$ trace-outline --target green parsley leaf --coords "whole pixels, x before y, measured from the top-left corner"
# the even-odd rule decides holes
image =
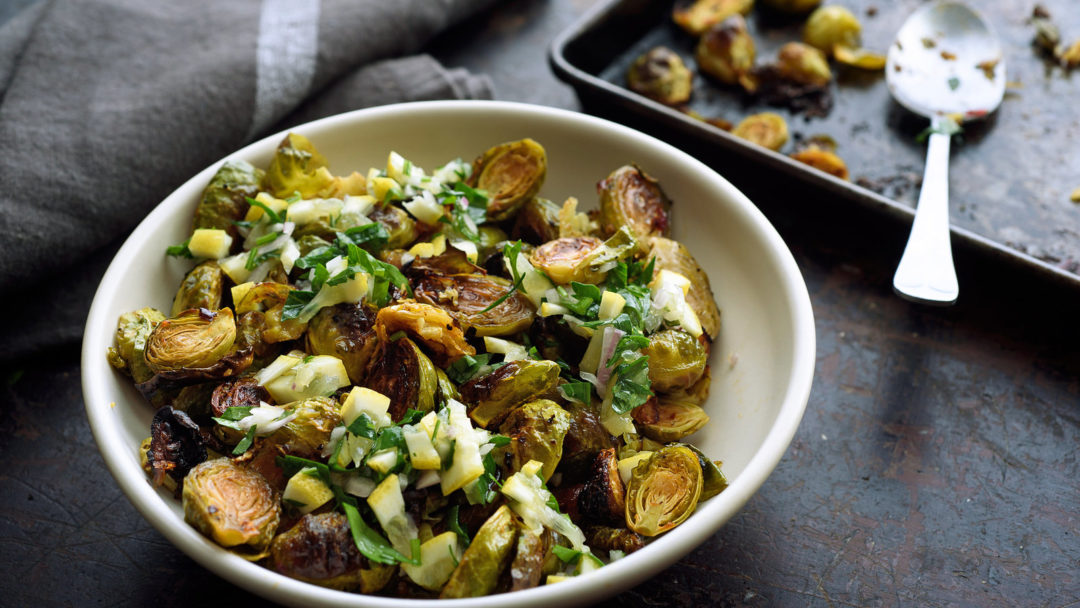
[[[348,521],[354,542],[358,550],[371,561],[378,563],[391,565],[403,562],[419,565],[419,560],[406,557],[394,549],[385,538],[373,529],[364,521],[355,505],[345,501],[342,505]]]
[[[501,304],[517,291],[527,293],[523,287],[524,276],[517,270],[516,261],[523,245],[521,241],[519,240],[512,243],[507,244],[503,250],[504,255],[508,261],[508,265],[512,276],[512,284],[508,291],[501,296],[480,313],[486,313]]]
[[[370,416],[366,413],[361,413],[353,422],[348,425],[347,430],[355,436],[374,440],[377,434],[374,423]]]
[[[567,400],[579,402],[590,406],[592,393],[592,384],[582,381],[580,382],[571,382],[560,385],[558,390]]]
[[[340,233],[343,237],[357,246],[374,253],[381,251],[387,244],[389,240],[389,233],[385,226],[377,222],[371,223],[347,229],[344,233]]]
[[[288,295],[281,314],[281,320],[284,321],[298,318],[306,305],[315,297],[316,292],[312,291],[297,290],[293,289]]]
[[[467,529],[464,525],[460,523],[459,516],[459,505],[455,505],[448,508],[446,519],[447,525],[447,529],[455,533],[466,547],[471,543],[471,539]]]
[[[475,355],[464,355],[456,360],[445,370],[449,378],[456,384],[461,384],[468,381],[473,378],[482,366],[487,365],[490,358],[490,354],[486,353]]]
[[[257,425],[251,425],[243,439],[237,444],[232,452],[232,455],[237,456],[245,453],[251,446],[254,440],[255,434],[257,429]]]
[[[284,223],[284,216],[280,215],[264,203],[253,198],[247,197],[246,200],[250,205],[258,207],[262,209],[266,215],[271,221],[271,223]]]
[[[166,256],[185,258],[190,259],[194,259],[194,256],[188,247],[190,241],[190,237],[182,243],[177,245],[170,246],[166,248]]]
[[[614,369],[615,381],[610,389],[613,393],[612,408],[616,413],[623,414],[645,403],[652,394],[651,385],[648,375],[648,356],[642,356],[621,364]]]
[[[388,341],[395,342],[400,339],[406,337],[406,332],[403,330],[399,330],[388,336]]]

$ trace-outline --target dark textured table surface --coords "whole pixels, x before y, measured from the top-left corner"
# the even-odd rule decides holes
[[[715,536],[663,574],[608,602],[606,606],[769,605],[820,606],[1067,606],[1080,602],[1080,469],[1076,460],[1080,435],[1080,295],[990,265],[969,250],[956,251],[962,289],[959,305],[945,309],[917,307],[892,296],[889,280],[907,234],[900,223],[800,191],[796,206],[787,187],[734,159],[675,140],[722,171],[768,214],[792,249],[808,284],[817,322],[818,354],[815,382],[803,422],[787,454],[757,495]],[[76,347],[4,370],[0,396],[0,605],[148,606],[268,605],[205,570],[169,544],[138,515],[103,467],[84,415]],[[543,52],[551,38],[594,2],[590,0],[518,0],[446,34],[432,50],[444,61],[493,75],[498,97],[578,109],[574,94],[550,75]]]

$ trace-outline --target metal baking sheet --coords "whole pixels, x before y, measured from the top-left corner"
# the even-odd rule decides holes
[[[834,66],[835,82],[831,84],[832,109],[825,117],[811,117],[761,103],[696,73],[690,108],[707,117],[719,117],[735,123],[753,112],[774,111],[786,117],[793,139],[779,154],[744,142],[728,133],[625,89],[625,70],[637,55],[660,44],[677,51],[693,70],[694,39],[671,22],[671,1],[611,0],[597,6],[559,36],[552,45],[550,60],[557,75],[573,86],[586,107],[620,107],[661,128],[673,128],[700,141],[711,143],[860,205],[910,219],[921,182],[925,145],[916,139],[928,122],[911,114],[891,100],[882,74]],[[951,218],[954,244],[969,245],[998,259],[1016,263],[1057,282],[1080,288],[1080,204],[1070,201],[1070,194],[1080,183],[1080,68],[1071,74],[1045,60],[1030,45],[1035,31],[1028,21],[1034,4],[1009,0],[987,0],[976,4],[1002,38],[1009,86],[1002,106],[989,120],[969,124],[953,145],[950,168]],[[905,18],[923,2],[916,0],[844,0],[862,22],[864,47],[884,53]],[[757,7],[746,17],[757,46],[758,62],[771,61],[782,43],[801,39],[802,19],[783,18]],[[824,135],[838,143],[837,152],[849,165],[851,181],[838,180],[785,157],[800,140]],[[1070,0],[1044,1],[1065,42],[1080,40],[1080,14]]]

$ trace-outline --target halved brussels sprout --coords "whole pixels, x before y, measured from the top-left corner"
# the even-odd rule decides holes
[[[624,225],[599,246],[592,249],[585,254],[574,269],[573,275],[579,282],[596,284],[602,282],[606,277],[609,270],[615,267],[618,262],[632,256],[639,246],[629,227]]]
[[[599,415],[595,406],[587,406],[577,403],[571,403],[566,405],[566,410],[570,415],[572,420],[563,443],[563,454],[561,470],[566,478],[568,472],[572,478],[576,472],[585,471],[597,453],[607,448],[614,447],[615,441],[599,422]]]
[[[812,46],[796,42],[789,42],[781,47],[777,56],[776,69],[779,77],[785,80],[814,87],[825,87],[832,79],[832,74],[825,54]]]
[[[506,241],[508,238],[506,232],[496,226],[484,224],[478,227],[478,240],[477,244],[478,252],[478,264],[485,264],[489,258],[496,253],[498,243]],[[469,273],[477,271],[464,271]]]
[[[235,222],[243,220],[249,206],[246,199],[256,197],[264,172],[243,160],[231,160],[225,162],[215,174],[203,192],[195,213],[193,229],[212,228],[224,230],[232,236],[235,242],[239,242],[239,233]]]
[[[393,577],[396,567],[371,562],[358,551],[346,517],[342,513],[331,512],[316,514],[307,514],[293,527],[275,537],[270,547],[270,568],[289,577],[324,587],[367,594],[376,593],[385,587]]]
[[[720,461],[712,461],[700,450],[692,445],[684,444],[688,448],[696,454],[703,471],[703,486],[700,500],[705,500],[718,494],[724,490],[728,485],[726,477],[722,472],[720,468]]]
[[[183,411],[196,420],[204,420],[213,414],[210,405],[212,395],[216,387],[212,381],[183,387],[172,400],[172,406],[177,410]]]
[[[848,9],[839,5],[828,5],[819,7],[809,16],[804,27],[804,39],[806,43],[829,55],[833,53],[835,47],[842,46],[854,49],[860,46],[861,25],[855,15]]]
[[[412,287],[417,300],[442,307],[456,317],[465,328],[474,327],[476,336],[500,336],[516,334],[528,329],[534,318],[534,307],[528,297],[516,291],[502,302],[488,310],[491,305],[510,291],[512,283],[500,277],[464,274],[447,276],[428,275],[418,278]]]
[[[314,219],[298,226],[292,235],[294,239],[299,239],[311,237],[316,237],[325,241],[333,241],[338,233],[352,228],[371,223],[365,217],[348,214],[341,214],[332,217],[328,215]]]
[[[407,337],[401,337],[394,340],[381,341],[375,356],[372,359],[364,382],[365,386],[390,398],[389,414],[394,421],[400,420],[409,408],[427,412],[433,409],[438,380],[435,367],[429,358]]]
[[[282,320],[281,316],[289,293],[292,289],[289,285],[273,281],[259,282],[248,289],[239,302],[233,302],[238,315],[252,311],[261,311],[265,316],[265,327],[262,334],[263,340],[268,343],[277,343],[297,339],[303,334],[308,325],[298,319]]]
[[[562,208],[546,198],[535,197],[526,202],[519,211],[511,233],[513,239],[521,240],[536,245],[540,245],[559,237],[559,213]]]
[[[164,314],[153,308],[148,307],[139,310],[122,314],[119,318],[116,333],[116,346],[108,348],[107,357],[110,364],[131,376],[136,383],[141,383],[150,379],[155,374],[147,363],[145,357],[147,340],[156,326],[165,319]]]
[[[136,387],[152,405],[161,406],[175,400],[182,389],[188,386],[238,376],[251,366],[253,359],[252,349],[244,348],[227,354],[208,366],[202,367],[188,367],[176,369],[167,369],[156,373],[147,381],[136,384]]]
[[[671,203],[655,180],[636,167],[627,165],[619,168],[597,184],[600,201],[600,221],[601,229],[606,236],[611,236],[625,225],[639,245],[639,251],[644,252],[646,239],[651,236],[667,235],[669,228],[669,211]]]
[[[522,205],[537,194],[546,177],[547,161],[544,148],[537,141],[527,138],[518,141],[504,143],[489,149],[481,156],[474,161],[472,174],[469,179],[469,184],[487,192],[489,197],[487,208],[488,220],[501,221],[512,217]]]
[[[372,356],[379,344],[375,329],[375,311],[360,304],[342,303],[321,309],[308,323],[308,329],[305,337],[308,352],[315,355],[332,355],[342,360],[351,381],[355,384],[359,384],[363,378]]]
[[[650,248],[648,257],[656,257],[655,270],[666,269],[681,274],[692,282],[685,299],[697,316],[705,333],[712,339],[716,338],[720,329],[720,313],[712,293],[708,277],[685,247],[679,242],[661,237],[653,237],[649,242]]]
[[[748,14],[753,6],[755,0],[681,0],[675,4],[673,15],[674,22],[693,36],[699,36],[709,28],[735,14]]]
[[[638,464],[631,476],[626,495],[625,516],[627,527],[640,534],[651,537],[672,529],[687,519],[694,511],[701,495],[703,482],[702,469],[696,454],[685,446],[668,446],[657,451],[649,459]]]
[[[503,572],[508,564],[518,533],[518,526],[509,507],[503,504],[479,529],[441,593],[440,598],[454,598],[477,597],[489,594],[495,589]]]
[[[591,522],[616,526],[624,522],[626,507],[626,490],[619,474],[617,457],[615,448],[608,448],[598,453],[594,458],[589,475],[579,496],[578,503],[581,516]]]
[[[529,257],[531,264],[544,272],[556,283],[567,284],[572,281],[589,282],[579,272],[579,267],[591,252],[602,245],[602,240],[587,236],[577,237],[559,238],[545,242],[534,250]]]
[[[657,420],[652,423],[638,425],[641,433],[655,440],[666,443],[680,440],[700,430],[708,422],[709,417],[701,407],[692,403],[661,399],[657,405]]]
[[[702,405],[707,398],[711,383],[711,379],[710,366],[706,365],[704,373],[699,380],[689,387],[682,389],[678,389],[667,392],[664,396],[668,399],[692,403],[696,405]]]
[[[163,320],[155,326],[146,341],[145,358],[148,368],[154,372],[209,367],[229,353],[233,346],[236,336],[236,327],[232,311],[226,308],[218,311],[210,311],[206,309],[189,309],[170,319]]]
[[[216,417],[221,417],[229,407],[258,407],[262,401],[274,405],[274,400],[268,391],[253,378],[249,377],[245,377],[225,382],[214,387],[209,402],[211,414]]]
[[[279,343],[270,343],[264,340],[263,335],[267,329],[266,316],[260,311],[249,311],[239,314],[237,321],[237,336],[234,346],[239,351],[247,350],[252,352],[254,357],[249,371],[254,372],[264,367],[276,358],[281,352],[283,344]]]
[[[693,74],[675,51],[660,45],[648,51],[637,58],[631,65],[627,74],[628,85],[631,90],[665,105],[678,105],[687,102],[691,96]]]
[[[477,425],[484,427],[498,423],[514,408],[531,398],[554,389],[558,383],[560,368],[556,362],[545,360],[519,360],[505,364],[487,375],[470,380],[460,386],[460,392],[465,403],[470,406],[469,415]]]
[[[683,331],[669,329],[658,332],[650,336],[650,344],[642,352],[649,357],[648,372],[653,390],[662,392],[689,387],[699,380],[704,372],[708,354],[701,342]]]
[[[511,411],[499,427],[500,433],[511,438],[511,443],[504,448],[509,457],[510,470],[516,471],[531,460],[535,460],[543,464],[543,475],[545,482],[552,476],[563,454],[563,441],[571,423],[571,415],[554,402],[546,399],[539,399],[525,404]]]
[[[736,14],[709,29],[699,40],[695,53],[695,58],[700,70],[725,84],[732,85],[739,84],[753,67],[755,59],[755,44],[747,29],[746,22],[742,16]]]
[[[295,239],[297,247],[302,255],[300,256],[305,256],[313,251],[322,247],[327,247],[331,246],[331,242],[317,235],[307,235]]]
[[[268,547],[276,532],[280,518],[280,504],[277,496],[262,476],[226,458],[204,461],[192,469],[184,479],[182,497],[185,521],[223,547],[247,546],[253,552],[260,553]]]
[[[264,189],[277,198],[282,199],[290,197],[299,192],[302,198],[311,198],[333,185],[333,177],[327,169],[327,162],[324,156],[320,154],[306,137],[295,133],[289,133],[279,145],[263,179]]]
[[[212,311],[220,309],[224,282],[224,274],[218,265],[216,261],[206,261],[194,267],[185,277],[174,299],[171,314],[175,317],[185,310],[204,308]]]
[[[177,482],[181,482],[191,469],[207,459],[207,452],[200,427],[184,412],[165,405],[156,412],[151,423],[151,439],[149,448],[146,453],[147,461],[156,487],[164,484],[166,474]]]
[[[748,116],[737,125],[732,132],[736,136],[771,150],[778,151],[788,141],[789,133],[786,121],[778,114],[771,112],[764,112]]]
[[[486,270],[469,260],[466,253],[454,247],[447,247],[445,252],[436,256],[415,258],[407,269],[408,275],[416,276],[424,273],[446,275],[469,274],[486,274]]]
[[[592,549],[610,552],[616,550],[629,554],[644,547],[644,538],[635,532],[621,527],[617,528],[593,525],[583,527],[582,530],[586,537],[586,542]]]
[[[551,550],[552,540],[551,532],[546,529],[538,534],[528,530],[521,530],[516,545],[514,557],[509,566],[510,586],[509,591],[517,591],[535,587],[539,584],[543,574],[545,562]]]
[[[391,248],[404,248],[408,246],[419,238],[420,232],[415,221],[404,210],[390,204],[377,205],[368,215],[369,219],[384,225],[389,235],[386,247]]]
[[[847,180],[850,176],[845,162],[837,155],[833,152],[814,145],[810,145],[804,149],[790,154],[791,158],[834,176],[840,179]]]
[[[314,397],[283,405],[284,409],[296,413],[296,418],[287,423],[271,435],[273,443],[283,448],[287,453],[306,458],[316,458],[329,442],[331,433],[341,422],[339,406],[335,399],[324,397]]]
[[[381,308],[377,314],[375,326],[380,340],[387,340],[389,336],[399,331],[403,331],[426,347],[433,355],[440,366],[445,366],[464,355],[472,355],[477,352],[465,339],[460,323],[445,310],[435,305],[417,302],[408,301]]]

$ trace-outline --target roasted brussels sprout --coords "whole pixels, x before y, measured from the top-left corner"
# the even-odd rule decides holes
[[[530,200],[524,204],[518,214],[511,234],[512,238],[525,241],[534,245],[540,245],[559,237],[559,213],[562,208],[549,200],[537,197]]]
[[[455,598],[476,597],[489,594],[494,590],[504,569],[508,565],[518,532],[518,526],[509,507],[503,504],[479,529],[441,593],[440,598]]]
[[[529,259],[532,264],[547,274],[555,283],[566,284],[572,281],[597,283],[596,277],[585,277],[578,269],[591,252],[602,245],[602,240],[586,236],[579,237],[560,238],[549,241],[538,247],[530,254]]]
[[[507,280],[497,277],[473,274],[444,276],[429,275],[418,278],[412,287],[417,300],[442,307],[455,316],[465,329],[474,328],[476,336],[500,336],[516,334],[528,329],[534,319],[534,308],[529,298],[517,291],[489,310],[490,306],[510,291],[512,284]]]
[[[651,423],[638,425],[641,433],[655,440],[666,443],[678,441],[700,430],[708,422],[709,417],[701,407],[692,403],[661,399],[656,407],[658,416],[656,421]]]
[[[630,89],[644,96],[663,104],[675,106],[687,102],[691,96],[693,74],[675,51],[663,46],[658,46],[639,56],[631,65],[627,74],[628,85]]]
[[[696,454],[703,471],[703,486],[701,496],[699,500],[705,500],[712,497],[721,492],[728,486],[727,478],[720,469],[720,461],[710,461],[707,456],[696,447],[687,444],[686,447]]]
[[[378,311],[375,326],[380,340],[388,340],[389,336],[399,331],[403,331],[426,347],[433,355],[439,365],[444,367],[462,356],[475,354],[476,350],[465,339],[460,323],[445,310],[435,305],[417,302],[407,301],[382,308]]]
[[[709,28],[733,15],[749,13],[753,6],[755,0],[679,0],[675,5],[673,13],[673,21],[693,36],[700,36]]]
[[[324,397],[314,397],[283,405],[287,411],[292,411],[297,417],[270,435],[272,442],[284,449],[286,453],[306,458],[317,457],[329,442],[331,433],[341,422],[339,407],[335,399]]]
[[[619,474],[615,448],[609,448],[600,452],[594,457],[589,476],[585,482],[578,499],[580,513],[585,520],[596,523],[617,526],[624,522],[626,506],[625,500],[626,490]]]
[[[557,362],[545,360],[519,360],[505,364],[487,375],[470,380],[460,386],[460,392],[465,403],[470,406],[469,415],[478,426],[487,427],[492,424],[498,424],[514,408],[533,397],[546,393],[557,386],[560,370]]]
[[[318,152],[307,138],[295,133],[289,133],[279,145],[263,179],[263,188],[277,198],[285,199],[299,192],[302,198],[312,198],[333,185],[333,177],[326,168],[327,164],[325,157]]]
[[[270,567],[277,572],[293,578],[324,587],[367,594],[376,593],[388,584],[395,571],[395,567],[371,562],[358,551],[347,520],[342,513],[306,514],[294,527],[276,536],[270,546]]]
[[[669,329],[658,332],[650,336],[650,344],[642,352],[649,357],[649,376],[652,388],[657,391],[664,392],[677,389],[684,389],[692,385],[700,379],[705,369],[708,353],[702,343],[683,331]]]
[[[561,469],[565,472],[564,479],[568,477],[581,477],[597,453],[615,445],[614,439],[601,425],[595,408],[576,403],[571,403],[566,406],[566,410],[570,415],[572,420],[563,443],[563,455]],[[582,475],[575,474],[582,471]]]
[[[781,12],[793,14],[804,14],[816,8],[820,5],[822,0],[763,0],[763,3],[770,8]]]
[[[405,248],[419,238],[420,232],[415,221],[404,210],[389,204],[376,206],[368,215],[369,219],[384,225],[389,235],[386,247],[391,248]]]
[[[632,256],[638,248],[638,244],[629,226],[623,226],[610,237],[598,246],[586,252],[574,269],[572,276],[582,283],[600,283],[606,278],[608,271],[621,261]],[[587,237],[574,237],[578,238],[589,238]]]
[[[712,27],[700,38],[695,52],[695,56],[699,69],[722,83],[730,85],[740,84],[750,72],[753,67],[755,59],[755,47],[754,42],[747,29],[746,23],[741,15],[734,15]]]
[[[810,145],[804,149],[791,154],[791,158],[834,176],[840,179],[847,180],[850,176],[845,162],[833,152],[814,145]]]
[[[600,201],[600,219],[601,229],[606,236],[614,235],[620,228],[626,226],[638,244],[639,251],[644,253],[646,239],[651,236],[663,236],[669,232],[669,211],[671,203],[655,180],[635,166],[623,166],[614,171],[597,185]]]
[[[156,412],[151,423],[151,442],[146,454],[148,464],[153,477],[154,484],[159,486],[163,484],[167,475],[177,482],[181,482],[192,468],[206,460],[207,452],[200,427],[184,412],[165,405]]]
[[[274,400],[268,391],[253,378],[244,377],[224,382],[214,387],[210,399],[210,409],[213,416],[220,417],[231,407],[258,407],[262,401],[273,405]]]
[[[868,51],[860,48],[856,49],[844,46],[838,46],[834,48],[834,57],[838,63],[866,70],[880,70],[885,67],[887,60],[885,56],[881,54]],[[993,74],[992,67],[989,74]]]
[[[224,280],[224,275],[216,261],[206,261],[194,267],[185,277],[173,301],[171,315],[175,317],[185,310],[204,308],[212,311],[220,309]]]
[[[654,453],[649,459],[639,463],[632,473],[626,492],[625,515],[627,527],[644,536],[651,537],[671,529],[684,521],[692,514],[698,503],[702,490],[703,480],[702,469],[696,454],[685,446],[667,446]]]
[[[697,316],[705,333],[714,340],[720,329],[720,312],[715,302],[707,276],[689,252],[681,243],[661,237],[650,238],[649,258],[655,256],[656,260],[655,264],[656,270],[667,269],[680,274],[692,281],[686,300]]]
[[[170,319],[163,320],[155,326],[146,341],[145,359],[149,369],[154,372],[209,367],[230,352],[236,337],[236,327],[231,309],[226,308],[218,311],[210,311],[206,309],[189,309]]]
[[[511,218],[523,204],[536,195],[545,179],[547,167],[546,153],[541,145],[532,139],[527,138],[522,140],[501,144],[490,149],[474,161],[472,174],[469,179],[469,184],[487,192],[489,197],[487,208],[488,219],[496,222]]]
[[[435,396],[438,385],[436,369],[430,359],[406,336],[380,343],[375,355],[371,360],[364,384],[369,388],[390,398],[389,414],[394,421],[400,420],[409,408],[427,412],[433,409]]]
[[[238,315],[253,311],[258,311],[264,314],[265,326],[262,333],[263,340],[268,343],[277,343],[296,339],[302,336],[308,325],[298,319],[281,320],[281,316],[291,288],[286,284],[270,281],[255,284],[246,291],[239,302],[233,302]]]
[[[150,379],[155,374],[146,362],[145,355],[147,341],[156,325],[165,319],[164,314],[153,308],[148,307],[139,310],[122,314],[119,318],[116,333],[116,346],[108,348],[107,357],[111,365],[131,376],[136,383],[141,383]]]
[[[536,587],[540,582],[543,573],[545,562],[551,549],[552,541],[551,533],[545,529],[542,533],[538,534],[522,529],[517,540],[514,557],[509,566],[510,582],[510,591],[516,591]]]
[[[184,412],[196,420],[204,420],[212,415],[210,403],[212,395],[216,387],[214,383],[209,382],[184,386],[172,400],[172,406],[176,409]]]
[[[240,349],[219,359],[206,367],[188,367],[157,372],[147,381],[136,384],[136,388],[153,405],[160,406],[176,399],[179,391],[188,386],[238,376],[250,367],[253,360],[253,355],[251,349]]]
[[[644,547],[644,538],[635,532],[622,527],[616,528],[592,525],[583,527],[583,533],[590,548],[609,552],[613,550],[617,550],[629,554]]]
[[[841,46],[855,49],[860,47],[861,25],[856,16],[847,8],[837,5],[820,6],[809,16],[804,27],[804,40],[808,44],[831,56],[837,46]]]
[[[407,269],[409,276],[418,276],[424,274],[454,275],[459,274],[485,274],[486,272],[483,268],[469,261],[466,253],[454,247],[448,247],[444,253],[436,256],[416,258]]]
[[[485,264],[487,260],[495,254],[498,243],[506,241],[508,237],[504,231],[496,226],[484,224],[478,227],[478,240],[477,244],[478,252],[478,264]],[[465,271],[470,273],[477,271]]]
[[[208,228],[225,230],[237,243],[240,236],[235,222],[243,220],[249,206],[247,199],[257,196],[264,172],[245,161],[231,160],[224,163],[204,190],[197,206],[193,224],[193,229]]]
[[[563,441],[571,423],[571,415],[554,402],[546,399],[539,399],[525,404],[511,411],[499,427],[501,434],[509,436],[512,442],[504,448],[509,457],[511,471],[516,471],[531,460],[542,462],[544,481],[550,479],[560,461],[563,451]]]
[[[332,355],[342,360],[351,381],[358,385],[362,380],[372,356],[377,348],[378,340],[375,329],[375,311],[360,304],[342,303],[321,309],[308,323],[308,329],[305,336],[308,352],[317,355]]]
[[[223,547],[235,547],[246,546],[256,554],[265,551],[276,533],[280,517],[280,507],[278,497],[262,476],[226,458],[204,461],[192,469],[184,479],[182,498],[185,521]]]
[[[789,42],[779,49],[775,67],[780,78],[792,82],[818,88],[826,86],[832,79],[832,74],[826,56],[819,50],[811,46],[797,42]]]
[[[777,151],[788,141],[789,133],[786,122],[780,115],[770,112],[765,112],[748,116],[737,125],[732,132],[736,136],[766,148]]]
[[[325,241],[332,241],[336,238],[336,234],[359,226],[372,223],[362,216],[351,215],[347,214],[333,215],[328,214],[297,226],[293,234],[293,239],[301,239],[311,237],[316,237]]]

